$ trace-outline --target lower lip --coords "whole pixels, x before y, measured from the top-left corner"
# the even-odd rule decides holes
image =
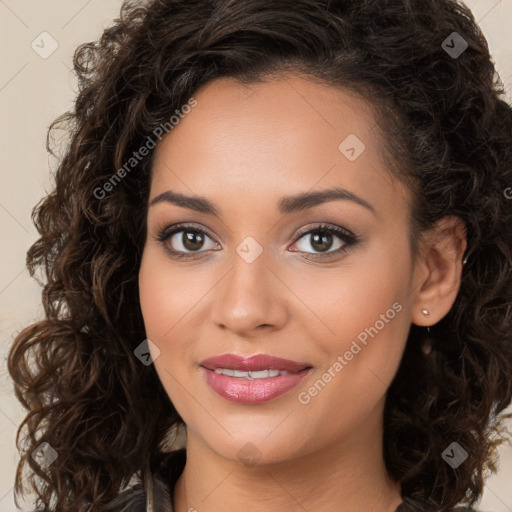
[[[241,404],[258,404],[270,401],[284,394],[299,384],[310,372],[310,368],[302,370],[296,373],[281,376],[257,379],[249,379],[227,376],[205,368],[201,367],[209,386],[219,395],[227,400]]]

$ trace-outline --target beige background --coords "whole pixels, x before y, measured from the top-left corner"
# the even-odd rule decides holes
[[[31,209],[49,187],[49,165],[54,163],[48,156],[45,149],[46,130],[52,120],[71,107],[77,87],[70,71],[72,54],[78,44],[96,39],[119,11],[121,0],[78,0],[58,1],[0,0],[0,35],[1,41],[0,104],[2,119],[0,136],[1,150],[0,224],[2,245],[0,256],[0,475],[0,512],[16,511],[12,497],[14,473],[17,456],[14,446],[15,430],[24,415],[12,392],[12,388],[5,369],[5,356],[14,336],[20,329],[41,316],[40,289],[24,267],[26,250],[37,237],[30,218]],[[499,72],[510,92],[512,85],[512,40],[510,25],[512,18],[512,0],[470,0],[466,3],[473,11],[486,35]],[[488,480],[484,497],[480,505],[483,511],[512,512],[512,447],[501,449],[500,472]],[[46,36],[38,36],[43,32],[48,32],[59,47],[45,60],[32,49],[31,44],[39,42],[40,52],[51,49],[52,41]],[[46,37],[44,46],[40,43],[41,37]]]

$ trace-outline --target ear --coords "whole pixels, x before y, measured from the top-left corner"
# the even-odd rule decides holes
[[[412,322],[419,326],[429,326],[435,324],[445,316],[451,308],[459,291],[463,264],[463,256],[467,246],[465,226],[461,219],[455,216],[447,216],[437,222],[435,226],[423,234],[416,259],[412,293],[414,297],[413,299]]]

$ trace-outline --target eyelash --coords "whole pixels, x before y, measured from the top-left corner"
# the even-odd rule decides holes
[[[294,244],[306,235],[315,233],[323,233],[334,234],[343,241],[344,245],[334,251],[322,253],[303,253],[308,255],[306,259],[313,259],[326,258],[345,253],[360,242],[360,238],[355,235],[346,229],[338,226],[323,224],[311,228],[308,228],[298,233],[295,239]],[[175,234],[181,232],[188,232],[199,233],[214,240],[214,238],[208,231],[189,224],[179,224],[173,226],[167,227],[158,233],[153,239],[161,243],[168,254],[174,258],[179,259],[186,258],[184,259],[196,258],[195,254],[206,251],[194,251],[187,253],[171,249],[164,243]],[[294,252],[304,252],[302,251],[291,251]]]

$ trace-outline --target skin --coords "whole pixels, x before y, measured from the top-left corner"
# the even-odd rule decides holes
[[[187,464],[174,489],[175,512],[233,510],[294,512],[301,510],[323,512],[394,511],[401,502],[399,485],[388,478],[382,456],[383,408],[387,390],[397,370],[411,323],[428,326],[437,322],[450,310],[458,290],[465,242],[463,225],[456,218],[448,218],[422,238],[417,256],[413,257],[410,246],[411,192],[386,169],[370,105],[352,93],[313,82],[300,75],[283,75],[271,81],[247,86],[225,77],[209,83],[193,95],[198,103],[156,146],[149,201],[168,190],[205,197],[219,208],[219,216],[196,212],[167,202],[159,202],[148,208],[146,241],[139,276],[140,298],[147,336],[160,351],[154,363],[165,390],[187,426]],[[205,382],[199,364],[205,358],[224,353],[245,355],[267,354],[312,364],[312,373],[294,389],[265,404],[241,405],[218,396]],[[403,307],[306,405],[297,400],[300,392],[308,391],[348,349],[360,333],[371,326],[397,302]],[[305,210],[282,215],[276,205],[282,196],[325,189],[334,186],[343,187],[372,205],[373,211],[347,199],[330,201]],[[180,233],[163,243],[155,239],[163,228],[183,221],[211,232],[188,261],[175,259],[166,252],[165,245],[187,253]],[[298,229],[315,227],[323,223],[346,228],[361,239],[344,253],[333,254],[346,242],[332,234],[332,245],[321,252],[309,233],[297,238]],[[349,161],[337,147],[349,134],[356,134],[366,147],[357,159]],[[264,251],[250,264],[235,251],[248,235],[254,238]],[[246,465],[237,453],[249,443],[255,446],[260,457],[255,465]],[[429,309],[428,319],[420,312]]]

